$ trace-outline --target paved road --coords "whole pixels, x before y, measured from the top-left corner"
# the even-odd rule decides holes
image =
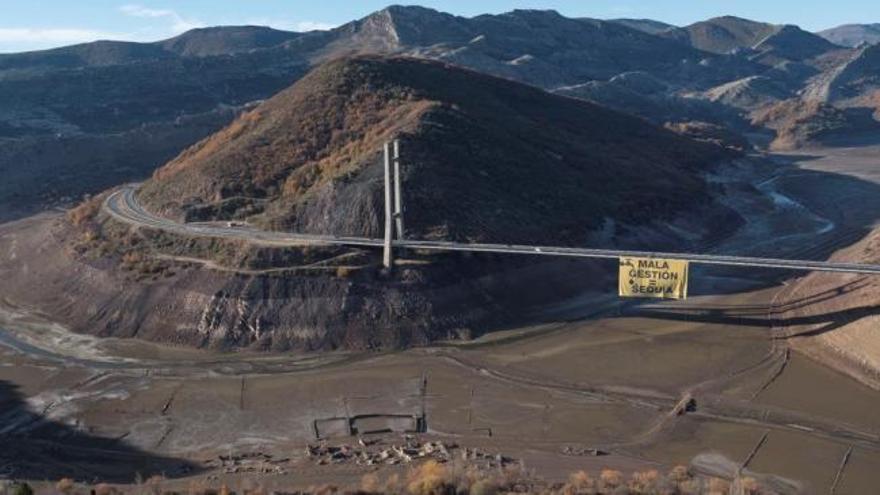
[[[231,227],[221,223],[179,223],[153,214],[145,210],[138,202],[135,196],[136,186],[126,186],[110,195],[104,202],[104,209],[118,220],[134,225],[152,228],[183,235],[235,239],[261,244],[279,246],[328,245],[383,247],[383,240],[377,239],[313,235],[266,231],[243,225]]]
[[[801,271],[816,271],[873,274],[880,274],[880,265],[810,261],[698,254],[575,248],[565,247],[461,243],[437,241],[403,240],[393,240],[393,247],[427,250],[481,252],[614,259],[624,257],[659,258],[683,260],[698,264],[782,269]],[[331,245],[383,247],[382,239],[286,233],[260,230],[247,226],[230,226],[214,223],[179,223],[155,215],[145,210],[137,201],[135,196],[136,186],[125,186],[108,197],[104,204],[105,210],[119,220],[130,224],[158,229],[183,235],[237,239],[264,245],[285,246],[320,245]]]

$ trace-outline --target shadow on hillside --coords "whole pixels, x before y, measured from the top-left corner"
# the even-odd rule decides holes
[[[653,305],[631,306],[622,314],[626,316],[648,318],[660,320],[704,323],[735,326],[765,326],[769,328],[789,328],[806,326],[810,328],[797,331],[779,339],[789,339],[819,335],[830,332],[864,318],[880,315],[880,304],[859,306],[815,314],[787,314],[809,308],[813,305],[833,300],[868,286],[867,276],[834,288],[777,304],[757,305],[677,305],[671,306]]]
[[[187,461],[157,456],[127,445],[120,440],[93,436],[47,418],[42,414],[31,411],[16,385],[0,380],[0,478],[40,480],[55,480],[67,477],[88,482],[104,481],[108,482],[129,483],[155,475],[171,477],[193,474],[199,468]]]
[[[772,155],[773,160],[784,164],[793,165],[799,162],[806,162],[818,160],[825,157],[821,155],[803,153],[805,154],[774,152]]]
[[[872,146],[880,144],[880,134],[876,128],[867,131],[845,134],[847,135],[836,136],[832,138],[823,140],[823,145],[829,147],[853,147]]]

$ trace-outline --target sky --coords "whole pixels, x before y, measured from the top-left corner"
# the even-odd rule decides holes
[[[170,37],[190,29],[204,26],[253,24],[298,31],[331,28],[388,6],[388,1],[316,0],[140,0],[0,0],[0,53],[34,50],[104,39],[136,41],[153,41]],[[423,0],[417,4],[458,15],[471,16],[487,13],[499,13],[518,8],[553,9],[569,17],[615,18],[620,17],[650,18],[678,25],[683,25],[719,15],[733,15],[774,23],[796,24],[813,32],[847,23],[880,22],[880,0],[839,0],[832,2],[796,0],[498,0]]]

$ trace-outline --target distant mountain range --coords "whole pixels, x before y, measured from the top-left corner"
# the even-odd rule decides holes
[[[875,44],[880,43],[880,23],[872,24],[849,24],[826,30],[819,32],[819,35],[832,42],[841,46],[856,47],[863,44]]]
[[[849,37],[836,44],[830,31],[816,35],[792,26],[773,25],[732,17],[721,17],[681,27],[640,19],[601,20],[565,17],[553,11],[523,10],[465,18],[420,7],[392,6],[331,30],[294,33],[253,26],[221,27],[192,30],[172,39],[151,43],[103,41],[37,52],[0,55],[0,139],[15,143],[0,147],[0,172],[11,179],[0,187],[0,210],[50,203],[98,190],[120,180],[145,176],[184,147],[227,124],[236,113],[281,91],[322,61],[351,54],[397,54],[438,60],[541,87],[545,90],[586,99],[663,124],[699,121],[737,131],[778,136],[783,128],[797,136],[793,143],[807,143],[829,134],[798,134],[797,117],[782,109],[799,108],[790,101],[817,101],[828,107],[817,115],[836,114],[833,132],[854,132],[871,122],[850,114],[876,110],[874,51],[868,48],[848,48],[857,38]],[[774,126],[759,124],[752,112],[784,102],[773,115]],[[163,144],[145,152],[135,141],[155,140],[161,134]],[[113,142],[112,159],[96,161],[94,155]],[[869,41],[870,26],[865,24],[861,41]],[[35,167],[20,167],[21,162],[40,163]]]

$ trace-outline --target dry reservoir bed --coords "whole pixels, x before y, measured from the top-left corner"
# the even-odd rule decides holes
[[[695,462],[702,469],[729,470],[745,461],[766,432],[767,437],[745,468],[760,473],[772,473],[812,493],[827,492],[848,447],[854,448],[837,493],[859,493],[876,483],[876,469],[880,467],[880,415],[880,394],[794,353],[780,374],[768,328],[761,323],[732,323],[722,315],[739,307],[755,307],[772,296],[772,289],[733,296],[698,298],[687,302],[687,318],[646,317],[662,308],[678,312],[676,305],[633,309],[621,316],[561,325],[503,342],[407,351],[307,369],[259,373],[230,371],[226,364],[194,361],[189,369],[146,368],[135,358],[121,369],[98,369],[83,363],[72,367],[3,348],[0,382],[15,387],[27,401],[23,409],[93,437],[120,439],[120,444],[143,453],[142,468],[154,465],[169,473],[176,462],[193,464],[177,476],[203,478],[216,470],[209,461],[223,455],[256,451],[293,459],[283,474],[268,475],[274,483],[321,479],[355,482],[368,468],[361,466],[316,466],[304,453],[305,444],[314,441],[315,419],[379,414],[420,415],[424,406],[427,435],[523,461],[548,477],[562,479],[574,469],[610,467],[624,470]],[[125,477],[130,464],[83,467],[105,476]],[[23,421],[15,434],[53,437],[37,422]],[[682,396],[691,392],[696,407],[682,415],[671,414]],[[610,455],[578,457],[570,453],[595,448]],[[710,318],[695,317],[694,309],[704,309]],[[15,458],[3,461],[16,469]]]
[[[799,354],[783,337],[788,309],[836,295],[788,291],[785,286],[753,288],[771,275],[754,272],[735,280],[727,270],[696,272],[695,297],[685,302],[623,306],[597,319],[579,319],[578,313],[590,313],[573,302],[543,325],[495,334],[474,342],[383,354],[278,355],[222,354],[171,348],[135,341],[105,340],[75,336],[10,301],[0,301],[0,436],[23,439],[12,451],[0,451],[0,474],[44,479],[71,476],[133,482],[135,474],[164,473],[180,485],[196,480],[218,483],[256,475],[252,472],[227,472],[229,459],[254,459],[279,468],[260,476],[265,486],[291,487],[323,482],[353,483],[375,467],[349,462],[320,464],[306,453],[306,444],[315,443],[315,420],[346,418],[325,434],[346,434],[347,419],[367,415],[359,427],[368,430],[414,429],[419,439],[454,443],[486,454],[487,463],[499,458],[523,464],[552,479],[563,479],[574,470],[667,468],[686,463],[703,472],[729,477],[741,468],[780,490],[827,493],[837,478],[836,493],[870,493],[880,481],[880,393]],[[779,182],[803,194],[804,204],[839,226],[847,224],[797,178]],[[789,252],[816,255],[835,246],[830,238],[812,246],[788,232]],[[719,250],[751,243],[761,230],[746,230]],[[402,432],[378,434],[391,447],[403,441]],[[19,225],[22,232],[52,218],[36,218]],[[355,438],[330,440],[357,445]]]

